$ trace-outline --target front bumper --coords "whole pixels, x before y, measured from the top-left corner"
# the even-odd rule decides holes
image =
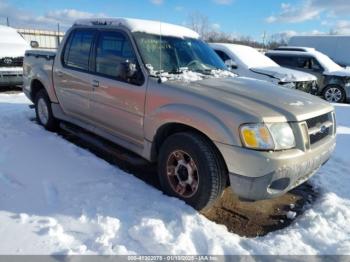
[[[242,199],[249,200],[260,200],[272,198],[280,196],[304,182],[312,176],[330,157],[335,147],[335,136],[330,136],[318,146],[305,151],[299,149],[295,149],[279,152],[266,152],[251,150],[239,147],[230,146],[216,143],[223,156],[229,170],[230,182],[233,192]]]
[[[0,86],[9,86],[22,85],[23,83],[23,70],[21,69],[12,71],[0,71]]]

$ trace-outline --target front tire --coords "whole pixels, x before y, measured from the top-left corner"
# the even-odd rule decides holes
[[[205,138],[200,135],[193,133],[178,133],[169,137],[162,146],[159,154],[158,165],[158,174],[162,189],[168,195],[176,197],[181,199],[197,210],[201,210],[210,206],[222,193],[226,186],[227,178],[227,171],[223,161],[216,148]]]
[[[323,96],[325,100],[331,103],[341,103],[345,101],[345,93],[344,89],[340,86],[336,85],[330,85],[326,87],[323,92]]]
[[[40,125],[44,126],[46,130],[52,131],[56,130],[58,126],[58,122],[57,121],[54,117],[52,112],[51,103],[48,96],[46,92],[47,91],[43,89],[37,92],[35,99],[35,108],[37,120],[38,121]]]

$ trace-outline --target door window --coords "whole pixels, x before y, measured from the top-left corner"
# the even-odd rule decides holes
[[[95,32],[91,30],[88,31],[76,30],[68,42],[63,55],[64,59],[64,65],[69,67],[87,71],[89,70],[89,64],[90,52],[94,37]]]
[[[297,65],[295,57],[289,56],[284,56],[274,55],[268,56],[278,64],[282,66],[291,67],[297,67]]]
[[[125,34],[118,32],[101,32],[97,45],[96,56],[96,73],[123,81],[127,81],[125,74],[125,70],[127,70],[127,67],[131,65],[137,67],[138,72],[140,71],[137,62],[136,56],[133,49],[132,44],[129,39]]]

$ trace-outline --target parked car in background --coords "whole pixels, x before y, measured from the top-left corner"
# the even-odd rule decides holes
[[[21,85],[23,82],[22,78],[23,72],[23,58],[26,50],[31,48],[29,45],[16,30],[10,27],[0,25],[0,86],[10,86]]]
[[[316,77],[310,74],[282,67],[252,47],[242,45],[219,43],[213,43],[209,44],[225,63],[232,71],[240,76],[253,78],[268,81],[281,86],[296,89],[313,94],[317,93]]]
[[[149,161],[158,163],[158,173],[162,188],[169,195],[178,197],[197,209],[203,209],[220,197],[229,180],[232,190],[241,198],[252,200],[266,199],[279,196],[307,180],[322,165],[328,160],[335,146],[335,121],[334,108],[328,103],[316,97],[289,89],[279,88],[268,82],[234,76],[209,46],[199,39],[199,35],[191,30],[180,26],[152,21],[120,18],[84,20],[78,21],[67,33],[57,53],[40,51],[27,51],[24,61],[24,92],[35,105],[38,122],[49,130],[55,129],[59,120],[76,125],[128,149]]]
[[[312,74],[317,77],[318,93],[321,96],[326,100],[330,102],[344,102],[350,100],[350,70],[345,69],[337,64],[331,59],[329,57],[313,48],[299,47],[281,47],[266,53],[266,55],[280,65]]]
[[[295,36],[290,38],[288,45],[291,46],[300,46],[314,48],[319,51],[330,57],[335,62],[343,67],[347,67],[350,66],[350,48],[349,50],[350,42],[350,36],[342,35],[314,35],[310,36]]]

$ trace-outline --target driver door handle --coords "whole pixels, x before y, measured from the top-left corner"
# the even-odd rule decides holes
[[[95,80],[92,81],[92,86],[96,88],[97,87],[99,87],[99,81]]]

